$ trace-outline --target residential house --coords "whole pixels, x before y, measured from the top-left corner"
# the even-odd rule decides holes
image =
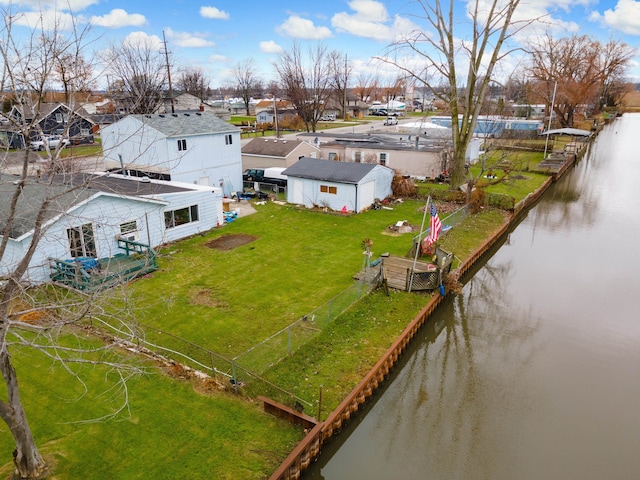
[[[313,134],[303,134],[298,137],[307,138],[313,135],[321,151],[320,158],[344,162],[367,163],[377,163],[388,167],[403,175],[421,179],[428,178],[436,178],[447,169],[450,149],[450,136],[427,136],[424,130],[418,130],[405,132],[378,132],[362,134],[334,134],[330,132],[317,132]],[[470,164],[478,161],[481,139],[472,139],[467,150],[467,160]]]
[[[218,118],[213,112],[197,112],[188,113],[130,115],[110,125],[105,126],[102,131],[102,142],[106,168],[112,171],[122,171],[134,175],[202,185],[222,187],[225,195],[229,196],[234,192],[242,189],[242,167],[240,129]]]
[[[219,188],[122,176],[117,174],[76,174],[47,181],[34,177],[28,181],[17,205],[16,218],[12,225],[6,251],[0,262],[0,277],[13,270],[28,249],[34,233],[35,213],[45,198],[55,198],[50,204],[44,219],[44,232],[26,274],[26,281],[33,283],[47,282],[51,274],[52,260],[72,261],[86,258],[107,260],[122,253],[126,247],[119,240],[133,241],[152,247],[207,231],[224,223],[222,190]],[[9,214],[10,202],[16,187],[13,176],[3,175],[0,179],[0,219],[5,222]]]
[[[392,194],[391,186],[394,174],[392,169],[376,164],[338,162],[327,160],[304,157],[281,173],[288,177],[287,202],[294,204],[303,205],[309,208],[318,207],[325,207],[336,211],[353,212],[357,213],[367,209],[377,201],[386,198]]]
[[[358,96],[348,92],[346,98],[346,103],[345,110],[346,108],[347,119],[355,118],[357,119],[361,119],[369,114],[369,105],[361,100]],[[324,111],[324,115],[333,115],[337,118],[344,118],[344,115],[342,106],[344,99],[339,100],[333,96],[327,101]]]
[[[38,104],[22,104],[13,106],[9,114],[11,121],[17,127],[13,130],[23,131],[22,127],[32,126],[30,139],[25,139],[25,145],[29,141],[42,135],[63,135],[77,142],[85,138],[92,137],[94,123],[86,112],[82,109],[74,110],[62,103],[42,103]]]
[[[275,119],[273,106],[262,110],[259,110],[256,115],[256,121],[257,125],[266,123],[271,124],[275,124]],[[277,116],[278,122],[285,122],[293,120],[297,116],[297,112],[295,108],[291,107],[282,107],[284,108],[277,107]]]
[[[242,163],[243,169],[277,167],[285,168],[291,166],[301,158],[306,157],[316,158],[320,156],[320,149],[314,144],[308,142],[295,139],[270,137],[257,137],[242,146]]]

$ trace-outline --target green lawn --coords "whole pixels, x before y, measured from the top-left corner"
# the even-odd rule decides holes
[[[96,422],[89,421],[114,412],[125,398],[123,392],[112,388],[115,381],[114,374],[100,367],[71,366],[81,377],[87,388],[58,365],[37,352],[21,349],[13,352],[28,417],[42,455],[52,464],[56,479],[167,479],[264,479],[271,473],[303,435],[300,430],[263,412],[261,406],[225,392],[219,392],[212,395],[198,393],[189,381],[172,379],[151,365],[147,365],[148,374],[129,380],[129,407],[111,420]],[[6,479],[14,467],[10,457],[14,447],[6,426],[1,423],[0,448],[0,476]]]

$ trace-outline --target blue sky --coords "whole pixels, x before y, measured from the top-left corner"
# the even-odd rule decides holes
[[[416,29],[427,29],[415,2],[410,0],[326,0],[304,1],[282,0],[271,1],[239,0],[155,0],[0,0],[0,5],[7,10],[10,2],[14,12],[26,12],[17,22],[18,28],[29,29],[43,11],[45,19],[56,14],[62,25],[69,14],[81,25],[93,23],[92,32],[101,39],[96,44],[98,49],[106,47],[109,42],[121,42],[128,38],[150,37],[159,44],[164,34],[177,67],[198,66],[203,68],[213,87],[233,84],[232,70],[239,62],[252,58],[264,82],[275,79],[274,61],[283,50],[288,50],[295,40],[303,47],[321,42],[328,48],[347,55],[355,74],[385,75],[391,67],[370,59],[385,54],[385,50],[398,36]],[[640,45],[640,0],[523,0],[516,15],[522,18],[542,18],[545,22],[531,27],[518,38],[523,46],[529,36],[539,35],[545,28],[557,37],[574,33],[594,36],[605,42],[612,38],[622,40],[637,49]],[[629,73],[633,80],[640,81],[640,50]],[[521,62],[516,52],[505,63],[501,71],[508,72]],[[456,0],[460,25],[465,25],[464,1]]]

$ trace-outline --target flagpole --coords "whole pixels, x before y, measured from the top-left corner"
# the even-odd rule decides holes
[[[415,269],[417,262],[418,253],[421,248],[422,233],[423,233],[428,207],[431,201],[431,196],[429,195],[426,202],[423,215],[422,223],[418,237],[418,242],[416,246],[416,251],[414,256],[414,260],[412,270],[412,272],[409,284],[408,292],[411,292],[412,285],[413,279],[413,272]]]

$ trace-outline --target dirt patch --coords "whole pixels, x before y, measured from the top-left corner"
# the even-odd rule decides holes
[[[227,305],[222,302],[219,302],[214,296],[212,291],[208,289],[203,289],[197,291],[190,296],[191,303],[199,305],[207,306],[212,307],[223,307]]]
[[[255,241],[258,237],[246,234],[228,234],[217,238],[205,243],[205,247],[216,249],[222,251],[228,251]]]

